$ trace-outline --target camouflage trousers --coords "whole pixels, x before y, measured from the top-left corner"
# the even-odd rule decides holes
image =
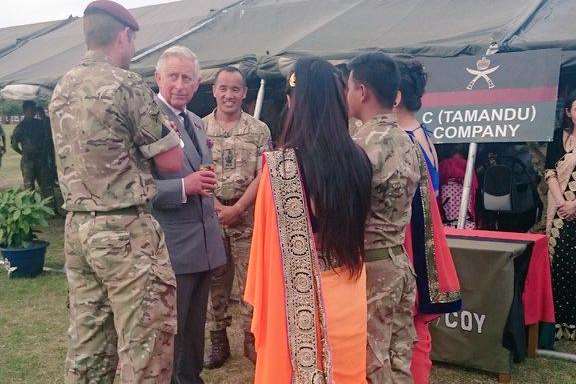
[[[413,314],[416,291],[416,283],[414,273],[407,257],[403,252],[395,254],[390,250],[390,257],[380,260],[366,262],[367,275],[368,335],[367,358],[367,382],[374,384],[404,384],[413,383],[410,370],[413,345],[416,339],[416,335],[413,322]]]
[[[250,247],[252,235],[252,225],[239,225],[239,226],[225,230],[224,242],[226,251],[227,263],[224,265],[215,269],[212,274],[210,290],[210,321],[209,330],[216,331],[224,330],[231,325],[232,319],[228,312],[233,285],[235,278],[237,284],[240,296],[240,312],[242,329],[246,331],[250,330],[252,315],[252,307],[243,300],[243,296],[246,282],[250,251]]]
[[[24,184],[24,188],[32,190],[36,188],[37,183],[43,199],[53,195],[54,180],[53,173],[46,163],[39,158],[29,159],[31,158],[21,159],[21,170]]]
[[[65,248],[67,280],[69,285],[70,321],[68,334],[69,344],[66,362],[66,383],[113,383],[118,366],[122,383],[170,383],[172,371],[174,337],[176,330],[176,282],[165,243],[164,235],[155,219],[147,213],[138,213],[135,208],[132,214],[130,210],[125,210],[120,214],[95,214],[80,212],[68,212],[65,227]]]

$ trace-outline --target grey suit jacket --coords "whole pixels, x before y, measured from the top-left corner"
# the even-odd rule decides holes
[[[182,203],[182,178],[189,174],[199,170],[200,165],[212,163],[211,151],[207,145],[207,139],[203,129],[202,120],[192,112],[186,111],[192,127],[195,131],[202,154],[197,152],[190,136],[172,110],[157,97],[156,101],[164,113],[179,126],[184,144],[184,156],[182,169],[179,173],[173,174],[161,173],[154,169],[154,176],[158,191],[151,203],[151,211],[160,224],[165,234],[166,242],[175,274],[186,274],[211,270],[226,263],[226,256],[220,227],[214,209],[214,203],[212,198],[207,198],[197,195],[187,196],[187,203]]]

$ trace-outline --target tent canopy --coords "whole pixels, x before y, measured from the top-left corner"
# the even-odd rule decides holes
[[[284,53],[313,53],[325,56],[348,57],[363,49],[378,48],[392,52],[407,53],[422,56],[447,57],[484,52],[492,41],[499,42],[515,32],[540,1],[536,0],[524,0],[521,7],[516,0],[479,0],[475,1],[449,0],[423,0],[409,1],[397,0],[385,1],[372,0],[359,2],[347,12],[329,21],[286,48]]]
[[[82,18],[78,18],[49,33],[30,39],[26,44],[4,56],[0,58],[0,84],[22,83],[53,87],[61,76],[69,69],[78,63],[84,55],[85,49],[82,27]],[[138,8],[131,10],[141,27],[137,35],[136,42],[137,54],[183,33],[220,10],[237,2],[237,0],[200,0],[188,1],[184,0],[176,2]]]
[[[564,0],[550,0],[545,2],[534,14],[518,34],[512,36],[506,45],[506,49],[513,51],[522,51],[549,48],[561,48],[563,51],[563,63],[565,68],[575,72],[576,68],[576,26],[574,22],[576,15],[576,7],[573,2]]]
[[[0,30],[0,57],[4,56],[27,43],[30,40],[50,32],[74,20],[71,16],[69,19],[65,20],[45,22],[25,25],[12,27],[2,28]]]
[[[215,23],[181,39],[177,43],[190,47],[195,50],[205,66],[215,66],[239,61],[248,56],[281,56],[296,57],[307,53],[334,59],[351,57],[364,50],[378,48],[389,52],[408,53],[420,56],[447,57],[484,52],[492,41],[500,42],[514,34],[540,4],[541,0],[526,0],[521,7],[516,0],[480,0],[476,1],[460,0],[294,0],[281,1],[267,0],[251,0],[232,8]],[[161,51],[157,52],[137,61],[135,68],[150,75]]]
[[[271,77],[284,73],[297,56],[312,54],[335,60],[346,59],[368,49],[380,49],[392,53],[405,53],[423,57],[448,57],[483,54],[491,43],[496,42],[501,51],[517,51],[557,47],[565,50],[564,68],[576,68],[576,25],[570,21],[576,19],[576,7],[564,0],[390,0],[185,0],[176,2],[133,9],[134,14],[143,27],[137,36],[137,54],[132,68],[149,77],[161,52],[170,45],[181,44],[190,47],[198,56],[203,68],[213,68],[227,64],[247,64],[257,69],[260,76]],[[59,77],[80,60],[84,51],[81,27],[82,19],[76,19],[47,33],[31,38],[23,45],[0,57],[0,85],[22,83],[53,87]],[[42,26],[18,27],[23,35],[32,33]]]

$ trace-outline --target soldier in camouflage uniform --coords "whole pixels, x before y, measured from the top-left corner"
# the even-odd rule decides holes
[[[419,166],[416,149],[408,137],[398,125],[391,111],[397,103],[399,76],[394,60],[381,53],[368,53],[358,57],[350,63],[351,72],[348,83],[348,101],[351,116],[360,119],[364,124],[359,127],[353,138],[366,152],[373,166],[372,205],[368,220],[365,239],[366,258],[368,318],[367,375],[368,383],[412,383],[410,367],[413,343],[416,337],[413,322],[413,313],[416,291],[415,274],[403,247],[406,226],[410,221],[412,200],[420,178]]]
[[[247,89],[243,75],[236,68],[228,67],[219,71],[215,79],[213,91],[217,104],[216,110],[203,119],[207,135],[213,144],[212,151],[218,183],[215,191],[216,205],[223,231],[228,261],[226,265],[214,270],[211,285],[211,305],[212,309],[211,336],[211,349],[204,367],[211,369],[222,366],[230,354],[226,330],[232,320],[227,313],[234,275],[243,297],[249,258],[253,221],[253,205],[256,195],[261,167],[261,157],[264,151],[270,150],[270,131],[266,124],[243,112],[241,108]],[[255,362],[255,353],[252,335],[250,329],[252,311],[248,304],[241,300],[242,329],[245,333],[244,344],[244,354]]]
[[[43,199],[51,196],[53,184],[51,180],[48,164],[50,149],[52,144],[50,138],[49,127],[39,120],[34,118],[36,111],[36,104],[32,101],[24,101],[23,106],[25,119],[16,126],[11,139],[11,146],[15,152],[21,154],[21,170],[25,189],[34,190],[37,182]]]
[[[176,331],[176,283],[162,231],[155,219],[147,212],[146,205],[156,192],[151,170],[152,158],[157,169],[179,172],[182,155],[178,134],[170,128],[162,138],[162,126],[172,127],[162,115],[153,100],[153,93],[139,76],[126,70],[134,51],[134,34],[139,25],[127,10],[112,1],[97,0],[86,7],[84,18],[84,32],[88,49],[83,62],[63,76],[54,91],[50,107],[50,116],[58,165],[58,175],[68,213],[65,225],[65,251],[70,310],[69,344],[66,362],[66,383],[113,383],[119,366],[121,383],[169,383],[171,378],[174,335]]]

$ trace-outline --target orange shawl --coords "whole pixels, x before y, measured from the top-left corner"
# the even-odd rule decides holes
[[[365,271],[358,280],[348,278],[347,272],[339,270],[319,272],[312,267],[313,274],[317,277],[317,290],[320,294],[315,307],[318,312],[310,324],[310,329],[315,329],[316,345],[303,348],[295,342],[290,330],[291,311],[294,307],[285,299],[290,296],[286,283],[286,266],[297,267],[286,253],[282,246],[282,228],[278,227],[282,219],[278,210],[278,191],[274,191],[270,167],[277,163],[268,160],[276,153],[268,153],[266,157],[255,206],[254,230],[244,299],[254,307],[251,329],[255,337],[257,355],[255,384],[294,384],[314,384],[318,378],[320,383],[356,384],[365,382],[366,316]],[[302,361],[299,357],[304,356],[304,361],[315,361],[316,374],[306,377],[301,366]],[[286,151],[288,157],[295,159],[295,154]],[[298,178],[299,187],[302,197],[304,191]],[[304,207],[304,213],[309,224],[309,216]],[[294,281],[287,285],[299,287]],[[316,257],[314,249],[312,255]]]

